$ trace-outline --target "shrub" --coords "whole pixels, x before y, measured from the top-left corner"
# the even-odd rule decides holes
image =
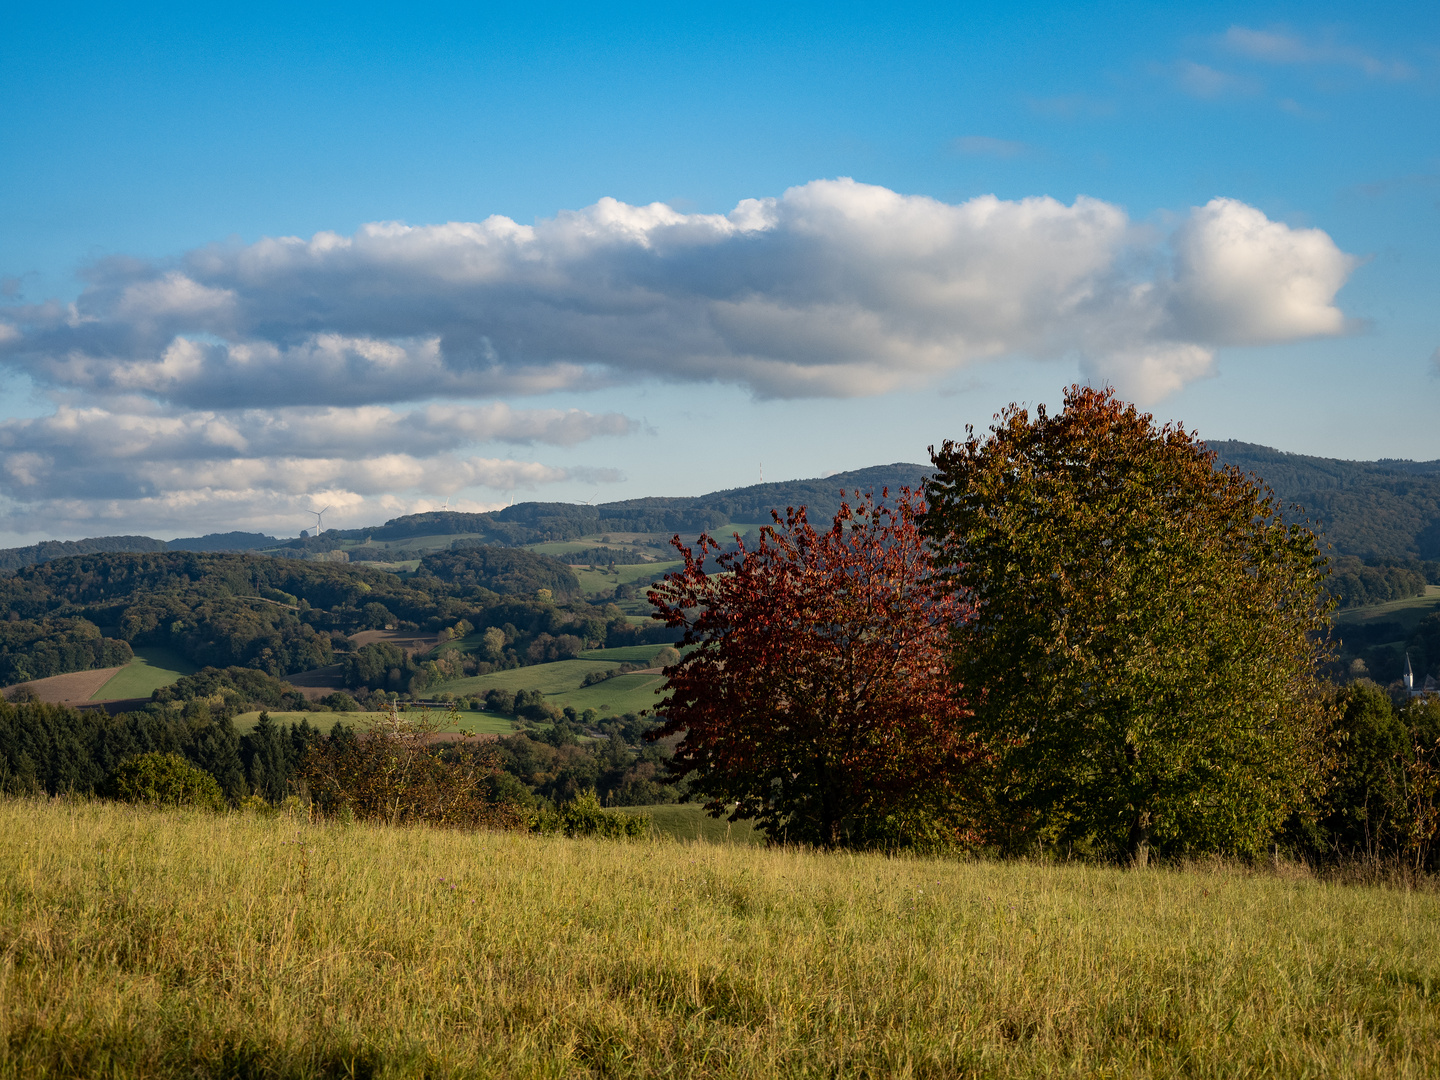
[[[115,797],[122,801],[164,806],[194,806],[219,811],[225,806],[219,785],[213,776],[192,765],[179,754],[152,752],[125,759],[117,768],[112,787]]]
[[[633,838],[648,836],[649,820],[638,816],[602,808],[594,789],[584,791],[554,811],[540,811],[532,827],[534,831],[544,833],[559,833],[568,837]]]

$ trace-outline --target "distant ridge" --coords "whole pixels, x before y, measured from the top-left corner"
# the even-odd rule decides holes
[[[70,556],[103,553],[147,553],[167,550],[166,542],[143,536],[109,536],[70,541],[47,540],[28,546],[0,550],[0,572],[11,572],[24,566]]]
[[[490,513],[436,511],[400,517],[367,529],[327,530],[324,537],[282,540],[260,533],[239,531],[165,541],[142,536],[113,536],[74,541],[51,541],[0,551],[0,573],[62,557],[97,553],[178,550],[206,552],[267,550],[298,557],[339,547],[342,540],[394,541],[436,535],[473,537],[476,543],[513,546],[601,533],[696,533],[733,523],[768,523],[771,509],[807,505],[814,522],[832,517],[844,493],[918,486],[930,470],[928,465],[898,462],[815,478],[750,485],[692,497],[647,497],[594,505],[553,502],[524,502]],[[1301,506],[1338,554],[1366,559],[1440,560],[1440,461],[1350,461],[1294,454],[1238,440],[1210,443],[1221,461],[1263,478],[1283,504]]]
[[[235,552],[273,548],[283,543],[278,538],[260,533],[235,531],[225,533],[209,534],[201,537],[179,538],[166,543],[166,550],[181,550],[201,552]]]
[[[1260,445],[1236,441],[1211,442],[1221,461],[1263,478],[1283,503],[1300,505],[1338,554],[1370,559],[1401,559],[1440,560],[1440,462],[1387,459],[1379,461],[1350,461],[1287,453]]]

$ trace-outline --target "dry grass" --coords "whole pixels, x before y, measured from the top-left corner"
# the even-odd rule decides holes
[[[1131,872],[1072,866],[939,862],[667,842],[609,843],[514,835],[322,826],[281,818],[164,813],[99,804],[0,802],[0,1074],[12,1076],[813,1076],[1433,1076],[1440,1072],[1440,897],[1225,869]]]

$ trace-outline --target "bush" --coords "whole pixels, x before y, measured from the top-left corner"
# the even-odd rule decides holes
[[[223,810],[224,802],[219,785],[213,776],[195,767],[178,754],[151,752],[126,759],[118,766],[112,785],[114,796],[122,801],[164,806],[195,806],[217,811]]]
[[[556,811],[540,811],[532,827],[533,831],[552,834],[559,833],[568,837],[633,838],[648,836],[649,820],[638,816],[602,808],[594,789],[581,792],[575,799],[561,805]]]

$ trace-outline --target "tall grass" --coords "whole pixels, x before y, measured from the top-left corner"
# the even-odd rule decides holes
[[[9,1076],[954,1076],[1433,1076],[1440,1072],[1440,897],[1223,869],[1129,872],[1089,867],[946,862],[668,842],[595,842],[523,835],[311,825],[301,819],[154,811],[97,803],[0,801],[0,1073]]]

